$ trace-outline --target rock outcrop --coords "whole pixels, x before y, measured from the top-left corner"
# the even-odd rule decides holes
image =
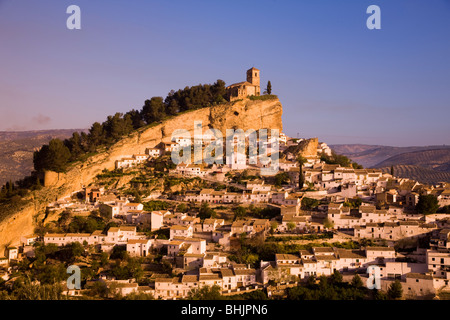
[[[301,156],[307,158],[316,157],[317,155],[318,143],[318,138],[309,138],[311,139],[307,139],[300,141],[299,145],[289,147],[285,152],[286,153],[291,153],[297,157],[297,156]]]
[[[34,195],[35,200],[9,218],[0,223],[0,246],[11,243],[18,244],[21,235],[25,235],[33,232],[33,220],[42,214],[48,202],[70,195],[89,185],[95,177],[105,169],[111,170],[115,168],[115,161],[127,156],[140,153],[144,153],[146,148],[155,146],[161,142],[170,142],[175,129],[187,129],[193,137],[195,121],[201,121],[203,130],[213,128],[221,130],[224,137],[227,129],[259,130],[265,128],[282,130],[282,106],[278,98],[266,100],[254,100],[246,99],[212,107],[195,110],[177,115],[161,123],[142,128],[121,140],[112,146],[101,151],[84,162],[75,164],[65,174],[59,174],[48,172],[45,177],[45,187]]]

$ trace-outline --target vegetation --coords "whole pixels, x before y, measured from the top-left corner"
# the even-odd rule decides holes
[[[224,296],[221,294],[221,290],[219,286],[215,285],[216,286],[204,286],[199,289],[192,289],[188,294],[187,300],[269,300],[266,292],[262,290],[256,290],[239,294],[228,296]]]
[[[447,206],[444,206],[438,209],[437,212],[438,213],[448,213],[446,214],[450,213],[450,205],[445,205]]]
[[[170,208],[170,203],[166,202],[167,201],[155,200],[150,200],[152,201],[144,202],[143,205],[143,210],[151,212],[151,211],[155,211],[168,210],[169,206]]]
[[[171,90],[165,99],[161,97],[154,97],[145,101],[141,110],[132,110],[126,113],[116,113],[107,117],[103,123],[95,122],[90,128],[88,132],[74,132],[70,138],[63,140],[56,138],[44,145],[39,150],[34,152],[33,159],[35,173],[19,181],[2,186],[0,190],[0,202],[10,203],[13,209],[23,204],[21,200],[28,192],[40,188],[39,174],[46,170],[58,172],[65,172],[70,164],[77,161],[83,161],[103,148],[107,148],[122,138],[130,134],[134,131],[145,126],[154,125],[168,117],[178,113],[210,106],[226,102],[224,98],[226,93],[225,82],[219,79],[212,85],[207,84],[189,87],[176,91]],[[117,177],[121,174],[116,172]]]
[[[283,172],[276,174],[274,178],[275,179],[275,183],[274,181],[276,187],[281,187],[282,184],[286,184],[289,183],[289,174],[288,176],[287,172]]]
[[[322,161],[328,164],[338,164],[342,167],[352,167],[355,169],[363,169],[363,166],[360,165],[343,155],[339,155],[332,151],[332,152],[331,156],[328,155],[324,153],[321,154],[320,159]]]
[[[290,300],[362,300],[370,298],[370,290],[363,286],[360,286],[357,280],[350,283],[342,282],[342,275],[336,271],[332,276],[328,278],[324,276],[319,277],[319,282],[317,285],[315,279],[312,275],[307,284],[303,286],[298,286],[287,290],[287,298]]]
[[[272,242],[272,241],[276,242],[280,242],[296,240],[306,240],[310,241],[322,239],[332,239],[333,237],[333,233],[331,232],[324,232],[326,233],[318,234],[306,234],[302,235],[290,236],[275,237],[271,236],[266,238],[267,243],[268,242]]]
[[[302,189],[304,185],[305,181],[305,178],[303,172],[303,166],[307,161],[307,159],[302,156],[299,155],[296,160],[297,160],[299,168],[299,188]]]
[[[425,214],[432,214],[436,213],[439,208],[439,202],[436,196],[429,194],[431,195],[421,195],[419,196],[419,200],[416,206],[416,210],[420,213]]]
[[[334,227],[334,223],[329,218],[325,218],[324,223],[323,221],[324,228],[328,229],[332,229]]]
[[[356,209],[360,207],[362,203],[362,199],[360,198],[357,198],[353,199],[348,199],[345,203],[344,201],[343,206],[348,207],[355,209]]]
[[[401,299],[402,295],[403,295],[403,291],[401,283],[400,284],[399,280],[397,280],[391,284],[388,289],[387,295],[389,299],[393,300],[397,300]]]
[[[221,294],[221,290],[219,286],[215,285],[213,286],[204,286],[198,289],[193,289],[188,293],[188,297],[187,300],[223,300],[223,296]]]
[[[202,203],[199,211],[198,216],[201,220],[212,218],[215,218],[216,216],[217,215],[215,210],[211,208],[207,202],[203,202],[205,203]]]
[[[312,210],[319,206],[320,202],[319,200],[314,199],[306,197],[304,197],[301,202],[301,209],[306,210]]]
[[[272,91],[272,86],[270,81],[268,81],[266,89],[264,93],[270,95],[271,95]]]
[[[13,289],[7,290],[0,290],[0,300],[67,300],[67,296],[63,294],[64,287],[60,284],[41,284],[30,281],[30,279],[26,278],[15,281]]]
[[[247,207],[239,206],[233,208],[234,216],[234,220],[241,219],[241,218],[250,217],[260,219],[269,219],[269,220],[279,215],[281,211],[277,208],[269,207],[260,208],[262,207],[257,207],[252,204]]]
[[[251,100],[263,100],[263,101],[267,100],[278,99],[278,96],[276,95],[266,94],[268,95],[254,96],[249,96],[248,98]]]

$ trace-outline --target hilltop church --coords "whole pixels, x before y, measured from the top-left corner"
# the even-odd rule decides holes
[[[231,85],[226,88],[229,101],[246,98],[248,96],[260,96],[260,70],[253,67],[247,71],[247,81],[236,83]]]

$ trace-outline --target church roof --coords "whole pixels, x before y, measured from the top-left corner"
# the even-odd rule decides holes
[[[232,84],[229,86],[227,87],[229,88],[233,87],[246,85],[251,86],[257,86],[247,81],[242,81],[244,82],[240,82],[238,83]]]

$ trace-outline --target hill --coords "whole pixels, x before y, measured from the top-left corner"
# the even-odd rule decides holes
[[[419,151],[423,151],[439,149],[446,149],[450,150],[450,146],[447,145],[443,146],[422,146],[400,147],[389,146],[354,144],[343,144],[339,145],[329,145],[337,154],[341,154],[346,156],[365,167],[379,167],[382,162],[390,158],[401,154]],[[407,163],[409,164],[416,165],[416,163]],[[396,164],[401,164],[397,162]]]
[[[429,150],[410,152],[403,153],[389,158],[375,165],[375,167],[389,167],[392,165],[397,165],[399,164],[416,166],[444,172],[450,172],[450,149],[435,149],[433,150]]]
[[[412,179],[425,184],[435,184],[439,182],[450,182],[450,172],[442,172],[422,167],[411,165],[394,165],[394,175],[399,177]],[[391,167],[382,167],[380,168],[383,172],[390,173]]]
[[[6,211],[0,205],[0,247],[20,239],[21,235],[33,233],[37,221],[42,221],[45,215],[45,208],[48,203],[72,194],[91,184],[97,175],[105,169],[111,170],[115,168],[115,161],[121,159],[126,155],[143,153],[146,148],[155,146],[161,142],[170,142],[174,131],[178,129],[186,129],[192,137],[195,129],[194,122],[201,121],[203,130],[214,128],[221,131],[225,137],[226,129],[238,128],[245,131],[249,129],[257,130],[267,128],[282,130],[282,106],[277,97],[272,97],[265,99],[244,99],[194,110],[190,110],[168,118],[158,123],[142,127],[123,137],[112,145],[100,149],[94,154],[85,159],[71,163],[65,173],[59,173],[47,171],[45,174],[44,185],[43,189],[31,191],[17,209]]]
[[[31,173],[33,169],[33,152],[40,148],[44,144],[55,138],[64,139],[68,138],[76,131],[80,132],[85,130],[79,129],[63,129],[59,130],[19,131],[21,132],[6,131],[0,132],[0,187],[10,180],[15,181],[23,178]]]

